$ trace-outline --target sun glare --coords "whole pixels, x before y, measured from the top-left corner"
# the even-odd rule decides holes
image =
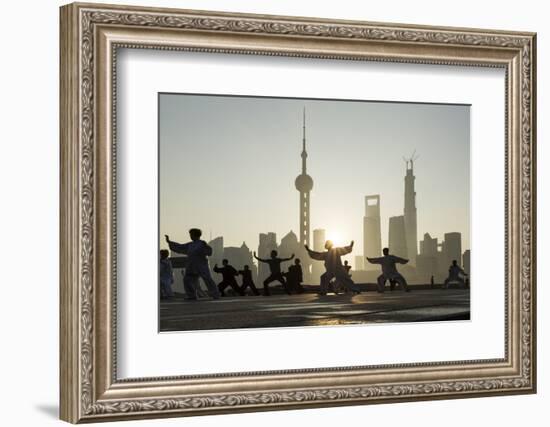
[[[344,244],[343,237],[342,233],[338,231],[328,231],[326,235],[326,239],[332,241],[335,246],[340,246]]]

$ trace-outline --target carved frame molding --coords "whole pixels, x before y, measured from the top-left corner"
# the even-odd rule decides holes
[[[200,414],[477,396],[507,393],[532,393],[536,390],[535,225],[535,34],[482,30],[430,27],[301,18],[84,4],[71,4],[61,8],[61,277],[61,419],[74,422]],[[166,378],[147,378],[124,381],[116,379],[116,248],[116,151],[116,51],[120,47],[307,57],[336,59],[501,67],[506,68],[506,152],[506,254],[507,258],[505,359],[483,360],[372,367],[355,367]],[[287,387],[289,379],[299,386]]]

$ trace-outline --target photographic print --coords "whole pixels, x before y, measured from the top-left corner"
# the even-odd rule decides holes
[[[470,316],[470,105],[414,103],[159,93],[159,301],[160,331],[181,331],[250,328],[322,326],[378,323],[468,320]]]
[[[77,423],[520,394],[536,393],[536,33],[528,32],[383,23],[79,3],[62,6],[60,17],[60,419]],[[385,68],[382,73],[355,72],[366,65]],[[211,346],[232,349],[221,360]]]

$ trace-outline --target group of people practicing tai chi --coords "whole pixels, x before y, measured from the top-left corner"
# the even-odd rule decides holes
[[[306,245],[305,247],[310,257],[315,260],[320,260],[324,261],[326,272],[321,275],[320,290],[320,295],[325,295],[327,291],[332,279],[334,279],[336,285],[335,290],[342,287],[355,293],[361,293],[358,287],[352,280],[347,263],[342,265],[341,257],[352,252],[354,241],[351,241],[350,246],[340,247],[334,247],[332,241],[328,240],[325,244],[326,252],[317,252],[313,251]],[[396,264],[406,264],[408,260],[389,254],[389,248],[383,248],[383,257],[375,258],[366,257],[368,261],[373,264],[380,264],[382,269],[382,274],[377,278],[378,292],[383,293],[385,289],[385,283],[389,281],[393,290],[395,284],[399,284],[406,292],[410,291],[405,278],[397,271]]]
[[[189,230],[191,241],[184,244],[171,241],[167,235],[165,237],[170,249],[174,252],[187,255],[187,263],[183,279],[184,287],[187,299],[196,300],[200,290],[199,279],[203,280],[211,297],[215,299],[225,295],[225,290],[230,286],[237,295],[245,295],[246,288],[250,288],[254,295],[260,295],[252,279],[252,272],[247,264],[240,271],[230,265],[227,259],[222,260],[222,267],[214,266],[213,271],[222,275],[222,280],[217,286],[211,276],[207,257],[212,256],[212,249],[201,237],[201,229],[193,228]],[[352,252],[354,243],[344,247],[335,247],[329,239],[325,244],[326,251],[320,252],[313,251],[305,244],[305,248],[312,259],[324,262],[325,271],[320,278],[320,295],[326,295],[331,285],[336,294],[340,288],[358,295],[361,291],[348,272],[351,268],[346,262],[342,263],[341,257]],[[269,258],[261,259],[254,253],[255,260],[269,265],[270,275],[263,281],[264,295],[270,296],[269,285],[273,282],[279,282],[287,294],[305,292],[302,286],[303,274],[300,261],[297,257],[286,273],[281,270],[281,263],[294,260],[294,254],[287,258],[279,258],[276,250],[272,250]],[[405,292],[410,291],[407,281],[397,270],[396,264],[406,264],[409,260],[389,254],[389,248],[384,248],[382,257],[374,258],[366,257],[371,264],[381,264],[382,273],[377,279],[378,292],[384,292],[386,282],[390,282],[391,290],[398,283]],[[168,259],[168,250],[160,250],[160,273],[161,297],[173,296],[171,285],[173,281],[171,264]],[[449,270],[449,275],[443,287],[447,288],[451,281],[465,282],[460,276],[466,275],[454,260]],[[236,278],[242,275],[242,286],[238,284]]]
[[[277,257],[277,251],[271,251],[271,258],[263,260],[257,257],[254,252],[254,256],[257,260],[269,264],[271,273],[269,277],[264,281],[264,295],[270,295],[268,284],[274,281],[279,281],[282,285],[286,293],[290,295],[293,290],[297,293],[302,293],[304,290],[300,283],[304,280],[301,265],[299,259],[295,259],[294,265],[289,266],[288,272],[281,272],[280,264],[285,261],[289,261],[294,258],[294,254],[289,258],[282,259]],[[250,288],[252,292],[256,296],[260,294],[254,283],[252,276],[252,272],[247,264],[241,270],[237,271],[234,267],[230,265],[228,259],[222,261],[223,267],[214,266],[213,271],[222,275],[222,281],[217,285],[221,296],[225,296],[225,289],[230,286],[236,294],[244,296],[247,288]],[[242,275],[242,286],[238,285],[236,277]]]
[[[187,255],[187,263],[183,279],[184,287],[187,299],[196,300],[200,292],[199,279],[203,280],[211,297],[217,299],[225,295],[225,290],[230,286],[238,295],[245,295],[246,288],[250,288],[254,295],[260,295],[252,279],[252,272],[247,264],[239,271],[229,264],[227,258],[222,261],[222,267],[214,266],[213,271],[222,275],[222,280],[217,286],[211,276],[207,257],[212,256],[212,249],[205,241],[200,239],[202,233],[200,229],[194,228],[189,230],[191,241],[184,244],[171,241],[169,236],[165,236],[166,241],[173,252]],[[294,254],[288,258],[278,258],[278,252],[273,250],[269,259],[262,259],[253,254],[256,260],[269,264],[270,274],[264,281],[264,295],[269,296],[269,283],[279,281],[288,295],[292,292],[301,293],[305,290],[301,285],[303,275],[300,260],[295,258],[294,265],[290,266],[287,272],[281,272],[281,262],[293,260]],[[160,271],[161,297],[169,297],[174,296],[170,286],[173,282],[172,269],[168,257],[168,250],[162,250],[160,254]],[[236,277],[242,275],[242,286],[238,285]]]

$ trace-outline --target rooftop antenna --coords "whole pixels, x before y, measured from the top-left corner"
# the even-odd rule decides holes
[[[302,141],[303,143],[301,156],[302,160],[302,174],[306,174],[306,161],[308,154],[307,156],[306,145],[306,108],[304,105],[303,110],[303,139]]]
[[[403,157],[403,161],[404,160],[406,164],[407,170],[413,170],[414,165],[414,161],[416,161],[420,156],[416,154],[416,149],[415,149],[412,154],[409,158]],[[410,164],[410,169],[409,166],[409,162]]]

